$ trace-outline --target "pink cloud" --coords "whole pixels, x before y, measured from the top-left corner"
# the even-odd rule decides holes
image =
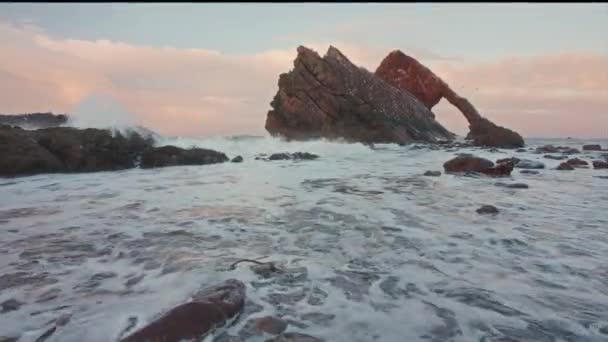
[[[94,41],[55,39],[32,27],[16,27],[0,22],[0,39],[4,42],[0,62],[0,112],[20,112],[43,111],[70,112],[84,99],[97,93],[109,94],[120,102],[140,123],[164,134],[176,135],[263,134],[265,117],[277,88],[278,74],[291,70],[296,48],[266,51],[254,54],[232,55],[205,49],[183,49],[142,46],[104,40]],[[528,57],[516,57],[480,64],[468,64],[456,61],[439,61],[424,50],[405,51],[427,64],[454,88],[473,102],[483,114],[498,123],[520,131],[526,135],[556,135],[605,136],[604,127],[608,127],[608,116],[605,110],[608,106],[608,56],[578,53]],[[332,42],[356,63],[373,72],[387,52],[370,46]],[[466,121],[454,109],[442,102],[434,109],[439,120],[458,133],[466,133]],[[302,42],[323,54],[329,44],[322,42]]]

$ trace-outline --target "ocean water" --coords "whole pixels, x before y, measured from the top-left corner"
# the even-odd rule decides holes
[[[185,299],[196,290],[234,277],[247,284],[246,312],[232,325],[207,339],[219,341],[238,335],[248,319],[271,314],[289,321],[288,331],[301,332],[331,341],[608,341],[608,178],[608,170],[578,169],[574,171],[554,171],[559,162],[531,152],[497,151],[469,148],[433,150],[411,146],[379,145],[372,149],[363,145],[321,141],[287,143],[267,137],[168,139],[164,142],[184,147],[198,146],[219,150],[231,157],[242,155],[245,162],[80,174],[60,174],[0,179],[0,302],[13,298],[24,303],[18,310],[0,313],[0,336],[20,336],[19,341],[36,341],[58,317],[72,317],[45,341],[116,341],[129,325],[133,331]],[[539,175],[520,174],[517,168],[504,182],[528,183],[530,189],[511,189],[495,186],[496,179],[445,175],[430,177],[421,176],[427,170],[443,171],[442,164],[457,153],[469,152],[493,160],[512,156],[541,161],[547,166]],[[267,279],[255,274],[245,262],[232,271],[229,266],[240,257],[275,262],[286,272]],[[313,161],[254,161],[256,154],[298,151],[317,153],[321,158]],[[573,140],[527,140],[529,148],[549,143],[580,148],[587,141]],[[475,210],[486,203],[498,207],[499,215],[478,215]],[[577,156],[586,160],[599,159],[600,152],[584,152]],[[250,338],[246,341],[265,341],[269,336]]]

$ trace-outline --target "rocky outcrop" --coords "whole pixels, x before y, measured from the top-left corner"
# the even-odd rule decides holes
[[[415,141],[435,142],[439,140],[451,140],[455,136],[436,121],[433,113],[412,95],[398,90],[372,73],[355,65],[335,47],[330,47],[324,57],[301,45],[297,50],[298,54],[294,62],[294,70],[280,75],[278,84],[279,89],[271,104],[272,109],[268,112],[265,128],[270,134],[296,140],[302,140],[318,138],[341,139],[352,142],[375,143],[407,143]]]
[[[479,173],[491,176],[508,176],[512,172],[514,165],[512,162],[498,163],[496,166],[492,161],[468,154],[464,154],[445,162],[443,166],[446,173]]]
[[[593,163],[592,164],[594,169],[608,169],[608,161],[595,160],[591,162]]]
[[[150,137],[145,137],[134,131],[123,133],[100,129],[80,129],[69,127],[57,127],[29,131],[21,128],[5,125],[0,125],[0,176],[18,176],[60,172],[64,173],[108,171],[127,169],[137,167],[141,159],[141,168],[177,165],[200,165],[227,161],[229,159],[223,153],[199,148],[183,149],[174,146],[154,147],[154,140]]]
[[[68,116],[64,114],[42,113],[32,113],[28,114],[0,114],[0,125],[4,124],[8,125],[21,127],[25,129],[34,129],[56,127],[66,124],[68,121]]]
[[[602,149],[601,145],[597,144],[590,144],[586,145],[583,145],[582,149],[585,151],[601,151]]]
[[[230,320],[240,314],[244,307],[246,291],[244,284],[238,280],[230,279],[219,285],[204,289],[192,297],[192,301],[177,306],[160,317],[129,336],[121,340],[121,342],[133,342],[156,341],[176,342],[184,340],[202,340],[216,329],[227,325]]]
[[[470,131],[466,138],[473,141],[475,145],[508,148],[524,147],[524,139],[517,133],[504,127],[498,126],[480,115],[473,105],[465,98],[460,96],[454,91],[441,79],[430,70],[415,59],[398,50],[392,52],[384,59],[376,70],[375,74],[397,88],[412,94],[430,110],[435,105],[443,98],[459,109],[469,123]]]
[[[227,156],[223,153],[208,149],[197,148],[185,149],[169,145],[149,149],[143,152],[141,159],[141,167],[146,168],[161,167],[181,165],[200,165],[222,163],[229,160]]]

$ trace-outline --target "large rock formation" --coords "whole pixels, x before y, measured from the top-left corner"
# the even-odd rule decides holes
[[[435,120],[434,114],[411,94],[397,89],[368,71],[353,64],[336,47],[330,47],[323,58],[308,48],[301,46],[297,50],[298,54],[292,71],[280,75],[278,84],[280,88],[271,103],[272,109],[268,114],[265,126],[266,130],[273,135],[299,140],[319,138],[337,139],[341,138],[352,142],[375,143],[406,143],[414,141],[427,141],[450,140],[455,136]]]
[[[4,124],[8,125],[17,126],[27,129],[35,129],[42,128],[57,127],[66,124],[68,121],[68,116],[64,114],[42,113],[32,113],[30,114],[0,114],[0,124]]]
[[[375,74],[392,85],[413,95],[421,101],[429,110],[443,98],[459,109],[469,123],[470,133],[466,136],[477,145],[508,148],[512,148],[524,146],[524,140],[519,134],[509,129],[498,126],[480,115],[473,105],[465,98],[460,96],[454,91],[442,80],[429,69],[413,58],[398,50],[392,52],[384,59],[376,70]]]
[[[140,159],[142,167],[155,167],[177,165],[200,165],[228,161],[227,156],[222,153],[211,150],[197,148],[185,149],[172,146],[153,147],[154,140],[149,136],[145,137],[134,131],[123,133],[100,129],[80,129],[69,127],[59,127],[34,130],[25,130],[21,128],[4,125],[0,125],[0,176],[17,176],[59,172],[89,172],[119,170],[136,167]]]

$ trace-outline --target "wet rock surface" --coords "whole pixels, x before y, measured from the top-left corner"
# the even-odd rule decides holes
[[[6,125],[17,126],[26,129],[34,129],[56,127],[66,124],[68,121],[68,116],[65,114],[41,113],[30,113],[28,114],[0,114],[0,125]]]
[[[582,150],[585,151],[601,151],[602,149],[601,145],[597,144],[586,144],[588,145],[583,145]]]
[[[479,173],[497,177],[510,175],[513,169],[513,163],[500,163],[496,165],[489,160],[479,157],[474,156],[469,154],[465,154],[452,159],[444,163],[443,167],[446,173]]]
[[[296,161],[303,160],[314,160],[319,158],[318,155],[306,152],[296,152],[292,153],[274,153],[267,157],[266,155],[257,155],[256,160],[274,161],[287,160],[292,160]]]
[[[375,143],[406,143],[414,141],[452,140],[453,135],[437,122],[433,113],[409,93],[400,91],[372,73],[356,66],[336,48],[331,45],[324,57],[303,46],[299,46],[293,71],[279,75],[279,89],[271,104],[272,110],[268,113],[265,128],[270,134],[296,140],[320,138],[343,139],[354,142]]]
[[[608,169],[608,161],[594,160],[592,163],[594,169]]]
[[[431,170],[427,171],[423,174],[424,176],[437,177],[441,176],[441,171],[429,171]]]
[[[483,214],[498,214],[499,212],[499,211],[495,206],[489,205],[484,205],[482,206],[475,211],[479,214],[485,215]]]
[[[510,183],[499,182],[495,183],[495,186],[507,188],[512,189],[528,189],[529,187],[527,184],[523,183]]]
[[[572,165],[566,162],[563,162],[557,166],[556,170],[565,170],[567,171],[576,169]]]
[[[201,165],[221,163],[228,161],[228,157],[223,153],[212,150],[199,148],[184,149],[168,145],[170,146],[157,147],[147,150],[141,155],[141,167],[146,168],[161,167],[183,165]]]
[[[194,295],[191,302],[184,303],[172,309],[159,318],[145,326],[136,332],[121,340],[125,342],[148,341],[173,341],[177,342],[186,339],[202,339],[214,330],[227,324],[230,319],[236,316],[242,311],[245,301],[245,286],[242,282],[230,279],[219,285],[206,288]]]
[[[231,162],[235,163],[239,163],[243,162],[243,157],[239,155],[239,156],[234,157],[231,161]]]

